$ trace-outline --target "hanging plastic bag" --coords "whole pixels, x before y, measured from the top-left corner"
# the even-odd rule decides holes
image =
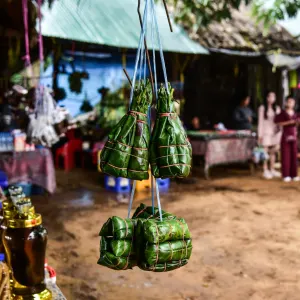
[[[57,110],[56,104],[50,93],[49,89],[41,86],[36,89],[35,100],[35,111],[29,117],[30,120],[27,132],[27,134],[29,141],[36,144],[40,144],[44,146],[50,147],[59,141],[59,138],[53,126],[55,121],[60,115]]]

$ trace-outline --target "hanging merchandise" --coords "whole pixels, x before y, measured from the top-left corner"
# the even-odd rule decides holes
[[[104,148],[101,153],[100,162],[100,167],[103,172],[116,177],[120,177],[129,178],[135,180],[143,180],[149,178],[148,169],[149,164],[148,155],[150,132],[148,123],[147,112],[152,99],[150,82],[146,81],[147,82],[141,82],[140,85],[135,88],[132,101],[129,112],[121,120],[110,134]]]
[[[162,86],[158,91],[157,108],[157,117],[152,137],[150,148],[150,162],[153,176],[157,178],[187,177],[190,173],[192,158],[192,150],[190,142],[188,141],[186,133],[178,116],[174,108],[173,90],[169,84],[169,94],[166,88]]]
[[[28,139],[31,143],[38,144],[49,147],[58,142],[59,140],[58,134],[56,132],[54,126],[60,123],[66,119],[66,113],[59,107],[57,105],[51,94],[52,91],[49,88],[45,87],[39,83],[35,91],[35,108],[33,113],[29,117],[30,120],[27,133]],[[43,41],[41,31],[41,9],[42,1],[38,0],[39,31],[39,48],[40,70],[40,74],[43,74],[44,64],[43,45]]]
[[[50,147],[59,141],[59,138],[53,126],[63,121],[66,117],[65,113],[56,105],[56,103],[52,97],[48,88],[44,87],[40,87],[36,89],[36,94],[35,109],[34,113],[30,114],[29,117],[30,120],[27,132],[28,139],[32,143]]]
[[[127,270],[137,266],[143,271],[164,272],[175,270],[187,264],[192,252],[192,245],[191,234],[185,220],[167,212],[162,211],[161,206],[158,186],[155,182],[154,177],[187,177],[190,171],[191,159],[191,147],[180,121],[174,110],[173,92],[167,80],[165,64],[155,11],[154,0],[145,0],[145,7],[142,22],[142,27],[137,54],[130,98],[130,109],[109,136],[105,148],[101,151],[100,166],[102,171],[116,177],[125,177],[134,179],[128,210],[128,214],[126,219],[114,216],[105,223],[100,232],[101,239],[100,244],[100,257],[98,264],[116,270]],[[153,49],[155,31],[159,46],[161,62],[163,70],[165,85],[158,90],[157,85],[155,54],[153,50],[153,81],[152,76],[151,65],[148,61],[151,85],[146,79],[147,60],[149,56],[147,49],[146,35],[147,31],[146,27],[149,11],[151,16]],[[152,195],[152,206],[148,207],[142,204],[130,218],[137,181],[148,178],[148,148],[150,148],[150,157],[152,165],[151,187]],[[149,146],[150,111],[151,96],[157,100],[157,118],[151,142]],[[155,187],[158,207],[154,207],[154,185]],[[139,81],[136,87],[136,78],[139,72]]]
[[[101,239],[100,246],[100,258],[97,264],[116,270],[124,270],[131,269],[136,266],[145,271],[162,272],[172,271],[187,264],[192,252],[192,244],[191,235],[185,220],[177,217],[169,213],[161,211],[162,215],[162,222],[160,219],[159,208],[147,207],[142,203],[131,219],[124,219],[117,217],[110,218],[103,226],[100,232]],[[150,213],[154,210],[154,214]]]
[[[81,94],[82,90],[82,85],[83,87],[82,81],[82,77],[80,72],[78,72],[76,71],[69,75],[69,79],[68,77],[70,91],[75,93],[77,94]]]

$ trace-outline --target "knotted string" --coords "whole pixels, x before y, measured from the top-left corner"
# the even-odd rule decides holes
[[[167,74],[160,35],[158,25],[155,7],[154,0],[145,0],[145,6],[139,43],[137,53],[134,72],[130,97],[130,105],[133,98],[134,87],[135,85],[139,62],[140,62],[139,75],[140,81],[142,77],[142,66],[144,67],[143,78],[145,81],[146,77],[146,54],[142,42],[146,38],[147,32],[146,26],[148,13],[148,1],[150,1],[150,5],[151,7],[150,11],[151,21],[151,31],[153,58],[154,82],[154,89],[157,100],[158,93],[157,74],[156,64],[155,47],[155,32],[158,43],[165,84],[166,91],[169,93],[169,88],[168,83]],[[154,185],[155,187],[157,200],[160,219],[162,222],[162,214],[159,187],[155,178],[151,174],[151,188],[152,210],[153,216],[155,212],[154,209],[155,204],[154,193]],[[136,188],[136,182],[134,180],[131,195],[128,210],[128,218],[130,218],[131,211]],[[148,113],[148,119],[150,130],[151,128],[151,108],[149,108]]]

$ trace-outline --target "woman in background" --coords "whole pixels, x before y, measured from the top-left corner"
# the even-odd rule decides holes
[[[276,96],[274,92],[270,91],[266,94],[265,104],[260,106],[258,112],[258,137],[259,145],[263,146],[265,150],[269,155],[269,160],[270,164],[268,167],[268,161],[265,161],[263,167],[263,177],[266,179],[271,179],[274,177],[281,177],[281,174],[275,170],[275,166],[276,154],[279,150],[280,141],[281,137],[281,131],[279,127],[274,120],[276,115],[281,113],[280,107],[276,105]]]
[[[254,115],[253,112],[249,106],[250,102],[250,96],[246,96],[242,98],[242,99],[239,106],[235,109],[233,117],[235,129],[240,130],[251,130],[252,128],[253,119]]]
[[[280,114],[275,117],[275,122],[279,125],[283,127],[283,132],[281,140],[281,148],[282,170],[282,175],[284,182],[296,181],[300,181],[300,179],[298,176],[298,161],[297,136],[297,127],[299,123],[299,115],[295,112],[295,108],[296,100],[291,96],[286,97],[285,109]]]

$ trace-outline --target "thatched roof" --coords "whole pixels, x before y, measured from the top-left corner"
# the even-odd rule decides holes
[[[232,20],[224,20],[220,22],[213,22],[206,28],[200,28],[197,34],[193,35],[193,39],[197,40],[203,46],[207,48],[220,49],[225,49],[238,51],[259,52],[267,52],[273,50],[282,49],[283,51],[300,51],[300,43],[285,29],[281,25],[277,24],[273,26],[267,31],[265,32],[263,25],[257,25],[255,21],[247,10],[245,9],[239,11],[236,10],[232,12]]]

